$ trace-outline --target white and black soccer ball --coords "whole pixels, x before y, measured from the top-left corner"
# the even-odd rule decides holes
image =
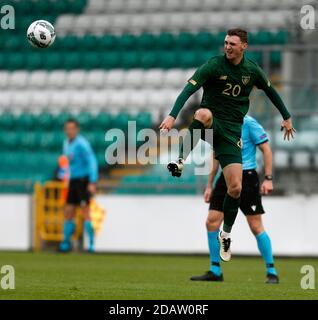
[[[37,48],[46,48],[52,45],[54,41],[56,36],[54,27],[51,23],[45,20],[37,20],[37,21],[32,22],[27,31],[27,36],[28,40],[31,44],[33,46]]]

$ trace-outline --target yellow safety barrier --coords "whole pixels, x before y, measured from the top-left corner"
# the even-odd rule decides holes
[[[33,205],[34,209],[35,224],[34,225],[34,236],[33,249],[37,251],[41,250],[43,242],[46,241],[59,242],[63,240],[63,230],[64,214],[63,210],[65,202],[66,194],[67,190],[64,182],[52,181],[48,181],[41,185],[40,183],[35,184]],[[96,235],[101,231],[101,228],[106,215],[105,209],[98,205],[95,199],[92,199],[90,206],[90,214],[94,230]],[[79,240],[83,232],[83,217],[80,213],[78,208],[75,220],[76,228],[72,240]]]
[[[63,210],[64,206],[66,188],[63,182],[48,181],[42,185],[38,183],[35,185],[34,200],[34,215],[35,219],[34,234],[34,250],[41,250],[43,241],[48,241],[59,242],[63,240],[63,228],[64,214]],[[83,219],[81,214],[76,214],[75,224],[76,222],[76,230],[73,236],[73,240],[77,240],[82,234]]]

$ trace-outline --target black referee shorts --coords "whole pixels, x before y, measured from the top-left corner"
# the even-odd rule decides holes
[[[260,191],[260,187],[259,178],[256,170],[243,170],[242,188],[241,195],[240,210],[246,215],[252,215],[261,214],[265,213],[264,209],[262,205],[262,201]],[[215,210],[223,212],[223,204],[225,196],[227,192],[227,188],[223,173],[218,179],[215,186],[210,202],[209,210]]]
[[[67,198],[66,203],[69,204],[83,207],[89,204],[91,197],[91,196],[87,188],[89,183],[89,181],[88,177],[82,177],[84,178],[80,178],[72,179],[70,180]]]

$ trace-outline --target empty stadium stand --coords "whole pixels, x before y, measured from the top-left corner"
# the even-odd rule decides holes
[[[234,26],[246,27],[250,31],[249,42],[251,49],[246,56],[262,66],[266,64],[273,78],[279,81],[283,58],[281,48],[295,41],[295,34],[291,25],[297,21],[300,8],[305,4],[316,4],[315,0],[244,0],[240,1],[232,0],[67,0],[54,1],[40,0],[27,1],[23,0],[0,0],[0,6],[4,4],[14,5],[16,16],[16,30],[0,30],[0,151],[1,157],[0,192],[31,192],[34,181],[41,181],[53,178],[57,157],[61,152],[63,137],[62,127],[65,120],[72,115],[78,118],[84,135],[90,140],[95,150],[102,173],[107,174],[101,184],[103,190],[119,194],[128,193],[201,193],[204,178],[193,176],[193,168],[186,172],[181,180],[171,179],[165,172],[164,166],[125,168],[110,167],[105,164],[105,131],[112,128],[122,128],[127,135],[127,121],[137,121],[137,129],[154,128],[171,107],[178,94],[195,69],[211,57],[221,52],[226,30]],[[256,95],[256,99],[252,99],[252,112],[271,132],[276,150],[274,160],[277,172],[296,171],[318,171],[318,118],[306,115],[296,119],[298,132],[297,140],[289,144],[283,143],[281,133],[274,132],[272,122],[279,129],[279,123],[274,114],[268,114],[269,103],[260,95]],[[27,26],[36,19],[46,19],[55,25],[57,37],[52,47],[42,50],[32,48],[25,37]],[[290,94],[290,99],[301,108],[311,110],[317,105],[318,90],[304,87]],[[187,102],[187,107],[193,108],[201,98],[199,92]],[[271,48],[267,63],[264,48]],[[283,88],[279,87],[280,92],[285,93]]]

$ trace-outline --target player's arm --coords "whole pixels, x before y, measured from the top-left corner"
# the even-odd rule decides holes
[[[159,128],[163,130],[170,130],[173,126],[178,115],[181,110],[186,102],[190,97],[192,95],[201,88],[204,83],[213,75],[214,71],[214,66],[211,62],[207,62],[198,69],[194,74],[188,81],[188,82],[182,91],[177,98],[173,107],[171,111],[167,117],[163,121],[160,125]]]
[[[80,146],[82,146],[82,154],[88,166],[89,170],[89,182],[88,189],[92,194],[96,193],[96,185],[98,178],[98,167],[96,158],[93,151],[91,147],[88,143],[84,143]]]
[[[271,192],[273,191],[272,170],[272,160],[273,156],[272,155],[272,151],[268,141],[258,145],[258,146],[261,151],[263,155],[264,162],[265,178],[261,186],[261,193],[266,195]]]
[[[290,137],[294,139],[294,133],[297,131],[293,128],[291,116],[289,112],[281,98],[277,92],[272,86],[270,82],[260,68],[257,68],[258,75],[256,83],[256,86],[260,89],[262,89],[271,101],[279,111],[284,119],[281,124],[281,130],[284,130],[284,141],[286,138],[290,141]]]
[[[208,180],[204,194],[204,201],[207,203],[209,203],[213,190],[212,185],[219,168],[219,162],[216,158],[215,160],[215,154],[214,152],[212,153],[211,164],[212,168],[210,173],[208,177]]]

